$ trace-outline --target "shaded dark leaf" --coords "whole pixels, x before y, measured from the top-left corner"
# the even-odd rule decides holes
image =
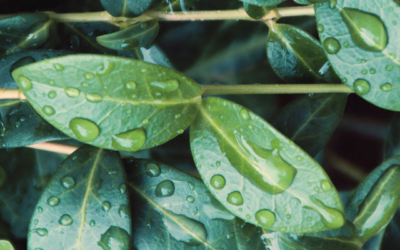
[[[102,4],[106,11],[110,13],[113,16],[117,17],[121,16],[128,17],[135,17],[140,15],[147,11],[149,9],[155,7],[162,2],[160,1],[162,0],[139,0],[141,1],[135,0],[100,0]]]

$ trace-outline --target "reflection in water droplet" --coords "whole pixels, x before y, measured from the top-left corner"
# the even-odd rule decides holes
[[[144,129],[145,128],[138,128],[132,130],[115,135],[112,138],[112,144],[113,148],[126,151],[137,151],[142,148],[142,147],[145,143],[146,139],[146,133]]]
[[[69,189],[74,187],[75,186],[75,182],[73,178],[68,176],[67,176],[63,178],[62,177],[61,183],[65,188]]]
[[[66,226],[68,226],[72,224],[73,222],[72,218],[69,215],[65,214],[61,216],[59,220],[59,224]]]
[[[42,213],[43,212],[43,208],[39,206],[38,208],[37,206],[37,211],[38,213]]]
[[[48,233],[49,232],[45,229],[41,228],[33,230],[40,236],[43,237],[47,235]]]
[[[189,188],[192,190],[196,189],[195,188],[194,184],[193,183],[189,181],[188,184]]]
[[[381,85],[380,89],[383,91],[388,92],[392,90],[392,85],[390,83],[386,83],[382,85]]]
[[[246,108],[242,108],[239,113],[240,113],[240,117],[244,120],[246,121],[250,120],[250,116],[249,112]]]
[[[92,228],[93,227],[96,225],[96,222],[93,220],[91,220],[89,224]]]
[[[318,27],[317,28],[318,32],[322,33],[323,31],[324,33],[324,26],[320,24],[316,26]]]
[[[189,246],[194,246],[202,244],[202,242],[206,241],[207,237],[207,232],[203,224],[186,216],[182,215],[177,215],[172,213],[171,212],[172,216],[164,216],[163,219],[164,223],[172,237],[178,241],[182,242]]]
[[[360,95],[364,95],[369,93],[370,91],[370,83],[363,79],[357,79],[354,83],[354,90],[356,94]]]
[[[347,8],[343,8],[341,11],[341,15],[348,28],[350,32],[351,37],[353,41],[358,47],[367,51],[378,52],[383,51],[386,47],[388,43],[388,37],[387,33],[386,28],[381,19],[377,15],[370,13],[361,11],[357,9]]]
[[[149,175],[151,177],[157,177],[161,174],[161,170],[160,170],[159,166],[153,163],[150,163],[146,165],[146,171],[147,175]]]
[[[55,91],[51,91],[48,93],[48,97],[51,99],[54,99],[57,95]]]
[[[255,217],[258,223],[263,227],[271,227],[275,222],[275,214],[269,210],[265,209],[264,209],[256,212]]]
[[[84,76],[85,79],[90,80],[94,78],[94,74],[90,73],[85,73]]]
[[[384,68],[388,71],[391,71],[395,68],[391,65],[388,65]]]
[[[321,220],[326,227],[331,229],[335,229],[340,227],[345,223],[345,219],[343,214],[338,210],[327,206],[320,200],[319,200],[314,197],[310,197],[310,199],[314,204],[314,206],[305,206],[306,209],[314,210],[315,211],[319,214],[321,215]]]
[[[340,51],[341,47],[341,46],[338,40],[334,38],[326,38],[324,42],[324,47],[329,54],[336,54]]]
[[[213,188],[220,190],[218,189],[220,189],[224,188],[226,184],[226,182],[225,178],[221,175],[215,175],[211,178],[210,183]]]
[[[121,184],[119,187],[120,193],[123,194],[126,192],[127,188],[125,184]]]
[[[58,205],[60,201],[57,197],[53,196],[51,197],[47,200],[48,205],[52,206],[53,207],[57,206]]]
[[[132,242],[131,236],[129,235],[127,231],[119,227],[113,226],[111,226],[105,233],[101,235],[100,241],[98,241],[98,245],[104,250],[129,250],[134,249]]]
[[[93,141],[94,140],[99,136],[100,132],[100,130],[96,124],[89,120],[82,118],[74,118],[70,121],[69,126],[70,128],[73,132],[77,138],[79,140],[85,142]]]
[[[221,166],[221,162],[219,161],[217,161],[216,164],[217,167],[220,167]]]
[[[196,199],[192,196],[187,196],[186,200],[191,203],[193,203],[195,200]]]
[[[53,65],[56,71],[63,71],[64,69],[64,68],[61,64],[57,64],[57,63]]]
[[[69,87],[65,89],[65,92],[68,97],[74,98],[79,96],[80,92],[78,89],[70,87]]]
[[[21,76],[19,76],[18,81],[19,85],[22,90],[28,90],[32,89],[32,83],[28,78]]]
[[[330,182],[329,182],[325,180],[324,180],[322,181],[321,182],[321,189],[325,192],[326,192],[330,191],[332,186],[331,186]]]
[[[128,206],[124,204],[122,204],[121,206],[120,204],[119,210],[118,212],[121,218],[126,219],[130,219],[130,211]]]
[[[161,182],[157,185],[157,186],[155,190],[155,195],[158,197],[168,197],[173,195],[175,191],[175,186],[173,182],[169,180],[165,180]]]
[[[106,201],[105,200],[102,204],[103,209],[106,213],[107,212],[111,209],[112,206],[110,202]]]
[[[330,10],[331,9],[335,9],[337,4],[337,0],[330,0],[329,3]]]
[[[243,199],[241,193],[239,191],[234,191],[229,194],[228,193],[227,202],[233,205],[238,206],[243,205]]]
[[[131,81],[129,83],[128,81],[125,85],[126,88],[132,90],[136,88],[136,83]]]
[[[53,107],[49,106],[47,106],[47,105],[43,107],[42,110],[42,111],[45,115],[50,116],[55,114],[55,111]]]
[[[161,89],[167,92],[171,92],[177,90],[179,87],[179,82],[175,79],[171,79],[173,80],[161,81],[155,81],[150,83],[150,85]]]

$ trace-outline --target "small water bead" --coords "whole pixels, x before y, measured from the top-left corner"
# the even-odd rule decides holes
[[[375,74],[376,72],[377,71],[373,68],[371,68],[370,71],[371,74]]]
[[[325,192],[327,192],[331,190],[332,186],[333,185],[329,184],[331,183],[325,180],[324,180],[322,181],[321,182],[321,189]]]
[[[131,114],[132,111],[129,109],[128,108],[125,112],[128,114]]]
[[[391,65],[388,65],[384,68],[388,71],[391,71],[395,68]]]
[[[37,225],[39,222],[39,220],[37,219],[34,220],[34,225]]]
[[[349,42],[346,41],[343,43],[344,47],[347,47],[345,48],[349,47]]]
[[[263,227],[268,227],[272,226],[275,222],[276,218],[275,219],[275,214],[269,210],[265,209],[264,209],[256,212],[255,217],[258,223]]]
[[[147,69],[146,68],[142,68],[141,71],[143,73],[147,72]]]
[[[146,169],[145,170],[148,176],[153,177],[157,177],[161,174],[161,170],[159,166],[153,163],[150,163],[146,165]]]
[[[330,10],[331,9],[335,9],[337,4],[337,0],[330,0],[329,3]]]
[[[136,89],[137,84],[135,82],[131,81],[129,83],[128,81],[125,85],[126,88],[130,90]]]
[[[50,91],[48,94],[48,96],[50,99],[54,99],[57,95],[58,94],[54,91]]]
[[[74,98],[79,96],[80,95],[80,91],[78,89],[70,87],[69,87],[65,89],[65,94],[69,97]]]
[[[19,76],[18,81],[19,85],[22,90],[28,90],[32,89],[32,83],[28,78],[21,76]]]
[[[147,119],[143,119],[142,122],[144,124],[146,124],[150,121]]]
[[[64,70],[64,68],[61,64],[55,63],[57,64],[53,64],[54,67],[56,71],[60,71],[59,72]]]
[[[281,232],[286,232],[287,230],[287,228],[285,227],[283,227],[281,228],[280,229]]]
[[[54,85],[55,83],[55,81],[54,80],[50,80],[49,83],[50,85]]]
[[[86,94],[86,100],[93,103],[97,103],[101,101],[102,101],[103,97],[104,96],[94,93],[90,93]]]
[[[370,85],[366,80],[362,79],[357,79],[354,83],[354,87],[353,85],[356,94],[360,95],[364,95],[369,93],[370,91]]]
[[[47,235],[48,233],[47,229],[41,228],[33,230],[40,236],[43,237]]]
[[[65,188],[69,189],[74,187],[75,186],[75,182],[73,178],[68,176],[67,176],[63,178],[62,177],[61,183]]]
[[[340,51],[341,47],[341,46],[338,40],[334,38],[329,38],[325,39],[324,43],[323,43],[326,50],[329,54],[336,54]]]
[[[186,200],[191,203],[193,203],[195,200],[196,199],[192,196],[187,196]]]
[[[360,72],[365,75],[368,73],[368,70],[366,69],[364,69]]]
[[[246,219],[250,220],[251,219],[251,215],[247,214],[246,217]]]
[[[127,231],[119,227],[113,226],[112,226],[108,228],[108,230],[103,234],[101,234],[100,241],[98,241],[96,245],[101,246],[101,249],[108,250],[127,250],[134,249],[131,237],[127,232]],[[92,245],[95,245],[94,241]]]
[[[188,185],[190,189],[190,190],[194,190],[195,189],[195,185],[191,182],[189,180]]]
[[[83,87],[87,87],[90,85],[86,82],[82,82],[81,85]]]
[[[243,198],[240,192],[239,191],[236,191],[229,193],[227,198],[227,202],[233,205],[238,206],[243,205]]]
[[[125,219],[129,219],[130,217],[130,211],[128,206],[124,204],[122,204],[121,206],[120,204],[119,210],[118,212],[121,218]]]
[[[93,227],[97,224],[96,223],[94,220],[91,220],[89,223],[90,226]]]
[[[60,202],[59,198],[58,198],[54,196],[50,197],[47,201],[48,205],[52,206],[53,207],[57,206],[57,204],[58,206]]]
[[[49,106],[47,106],[47,105],[43,107],[42,110],[43,113],[48,116],[51,116],[55,114],[55,111],[53,107]]]
[[[324,33],[324,26],[320,24],[316,26],[318,27],[317,28],[318,32],[322,33],[323,31]]]
[[[150,83],[150,85],[161,89],[167,92],[171,92],[177,90],[179,87],[179,82],[175,79],[171,79],[173,80],[161,81],[155,81]]]
[[[132,130],[115,135],[112,138],[112,146],[115,148],[126,151],[137,151],[142,148],[146,141],[146,133],[144,129],[142,128],[138,128]]]
[[[220,167],[221,166],[221,162],[219,161],[217,161],[216,164],[217,167]]]
[[[308,221],[312,221],[314,219],[312,217],[308,217],[307,219]]]
[[[303,159],[303,157],[301,156],[297,156],[296,159],[298,161],[302,161]]]
[[[175,119],[177,119],[181,117],[181,114],[177,114],[176,116],[175,114]]]
[[[388,92],[392,90],[392,85],[390,83],[386,83],[382,85],[381,84],[380,89],[383,91]]]
[[[102,203],[102,207],[105,212],[108,212],[112,207],[111,203],[107,201],[105,201]]]
[[[39,206],[38,208],[37,206],[37,211],[38,213],[42,213],[43,212],[43,208]]]
[[[173,182],[169,180],[165,180],[161,182],[156,186],[155,193],[155,195],[158,197],[168,197],[173,195],[175,191],[175,186]]]
[[[61,216],[58,222],[59,222],[59,224],[66,226],[68,226],[72,224],[73,223],[73,219],[67,214],[65,214]]]
[[[225,187],[226,183],[226,182],[225,178],[221,175],[216,175],[212,176],[212,177],[210,181],[211,186],[214,188],[219,190]]]
[[[73,132],[79,141],[87,142],[95,140],[100,134],[100,130],[98,126],[90,120],[82,118],[74,118],[69,122],[69,127]]]
[[[314,190],[315,192],[319,192],[320,189],[317,187],[315,187]]]
[[[291,215],[290,214],[286,214],[286,218],[289,219],[291,219]]]
[[[84,76],[85,79],[90,80],[94,78],[94,74],[92,73],[85,73]]]

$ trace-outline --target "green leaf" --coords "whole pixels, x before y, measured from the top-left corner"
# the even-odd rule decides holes
[[[12,245],[9,241],[1,240],[0,241],[0,249],[5,250],[14,250],[14,249]]]
[[[283,108],[279,112],[271,121],[271,125],[299,146],[311,156],[315,157],[324,147],[331,137],[342,117],[346,104],[348,95],[331,93],[332,94],[320,94],[301,97],[290,103]]]
[[[159,29],[158,21],[154,20],[150,20],[145,22],[140,22],[120,31],[105,35],[96,37],[98,43],[105,47],[116,50],[131,50],[135,48],[141,47],[150,48],[154,40],[157,36]]]
[[[117,17],[121,16],[128,17],[134,17],[138,16],[142,14],[147,10],[162,2],[159,0],[139,0],[141,1],[133,0],[100,0],[102,5],[106,11],[110,13],[113,16]]]
[[[140,48],[140,50],[143,56],[143,61],[150,63],[167,67],[172,68],[174,68],[170,61],[163,51],[159,46],[155,45],[153,45],[148,49],[144,48]]]
[[[395,111],[400,111],[398,80],[400,62],[399,61],[400,56],[396,39],[399,32],[399,26],[397,25],[396,16],[400,15],[400,9],[393,0],[385,0],[377,2],[373,0],[357,1],[352,1],[338,0],[335,4],[325,3],[320,3],[315,5],[319,33],[322,42],[334,69],[343,82],[356,92],[361,97],[379,107]]]
[[[45,44],[51,36],[55,28],[54,23],[46,14],[40,13],[29,13],[25,14],[20,14],[6,18],[0,19],[0,57],[17,51],[35,48],[39,48]]]
[[[241,1],[245,3],[246,3],[258,6],[275,6],[285,1],[286,0],[239,0]]]
[[[383,163],[376,169],[358,186],[346,207],[346,212],[347,218],[353,222],[356,227],[362,242],[366,242],[370,238],[378,233],[388,225],[399,207],[400,189],[398,184],[400,180],[400,167],[399,163],[400,157],[393,157]]]
[[[263,245],[257,234],[247,234],[256,231],[254,226],[250,225],[245,227],[245,223],[237,219],[222,206],[211,194],[201,180],[189,174],[154,160],[145,160],[129,159],[125,161],[128,172],[131,200],[135,200],[135,206],[132,206],[133,230],[133,241],[136,249],[171,249],[175,250],[182,249],[237,249],[246,250],[265,249],[259,247]]]
[[[26,238],[28,230],[28,225],[37,202],[42,192],[51,176],[57,167],[62,161],[64,157],[57,154],[26,148],[17,148],[19,149],[0,150],[0,175],[4,182],[0,186],[0,213],[2,218],[11,225],[11,231],[16,238]]]
[[[234,229],[234,234],[236,238],[236,242],[238,247],[238,250],[266,250],[265,242],[262,239],[262,233],[264,229],[257,227],[238,218],[235,218]]]
[[[74,55],[56,58],[22,67],[13,72],[13,76],[33,107],[43,118],[69,136],[73,138],[92,145],[115,150],[132,151],[154,147],[164,143],[182,133],[191,123],[195,117],[201,100],[201,90],[197,83],[178,72],[172,69],[135,60],[117,57],[94,55]],[[42,94],[48,95],[52,91],[56,93],[56,99],[43,98]]]
[[[392,120],[390,123],[388,131],[385,137],[385,139],[383,147],[383,157],[384,159],[388,159],[392,157],[400,154],[400,114],[396,113],[394,113]]]
[[[382,240],[381,241],[381,248],[379,249],[396,249],[396,247],[400,245],[400,240],[398,236],[400,235],[400,215],[399,208],[391,221],[384,231],[382,232],[383,236]]]
[[[177,11],[186,11],[193,10],[195,7],[197,2],[200,2],[197,0],[169,0],[167,1],[162,1],[158,9],[158,10],[163,11],[168,11],[172,13],[172,12]]]
[[[318,3],[324,2],[328,2],[331,0],[294,0],[296,3],[306,5]]]
[[[340,82],[332,68],[328,60],[320,43],[314,38],[306,32],[294,26],[285,24],[271,24],[267,42],[267,54],[269,62],[276,73],[286,82],[299,82],[316,83],[321,82],[336,83]]]
[[[315,161],[302,150],[261,118],[240,105],[217,98],[207,98],[202,101],[200,112],[191,127],[191,149],[197,167],[205,183],[217,199],[229,210],[234,214],[250,223],[274,230],[295,233],[303,233],[338,228],[344,224],[343,207],[337,191],[324,171]]]
[[[126,178],[121,159],[117,152],[100,149],[86,145],[81,147],[67,158],[58,168],[43,192],[37,205],[29,226],[28,243],[29,249],[45,248],[47,246],[56,246],[61,249],[84,248],[88,246],[92,249],[114,249],[117,245],[122,249],[130,249],[131,239],[131,229],[130,206],[126,189]]]
[[[244,2],[243,4],[246,12],[249,16],[255,19],[259,19],[265,16],[265,14],[272,10],[276,8],[276,6],[259,6],[251,4]]]

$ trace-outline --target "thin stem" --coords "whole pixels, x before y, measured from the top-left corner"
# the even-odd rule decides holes
[[[32,145],[27,146],[27,147],[41,150],[49,151],[62,154],[68,155],[72,153],[76,150],[78,149],[78,147],[64,144],[49,142],[42,142],[44,143],[40,143]]]
[[[202,95],[219,95],[250,94],[298,94],[321,93],[354,93],[348,86],[339,84],[260,84],[258,85],[201,85],[202,91]]]
[[[0,88],[0,99],[18,99],[25,100],[26,98],[22,92],[18,89],[4,89]]]

